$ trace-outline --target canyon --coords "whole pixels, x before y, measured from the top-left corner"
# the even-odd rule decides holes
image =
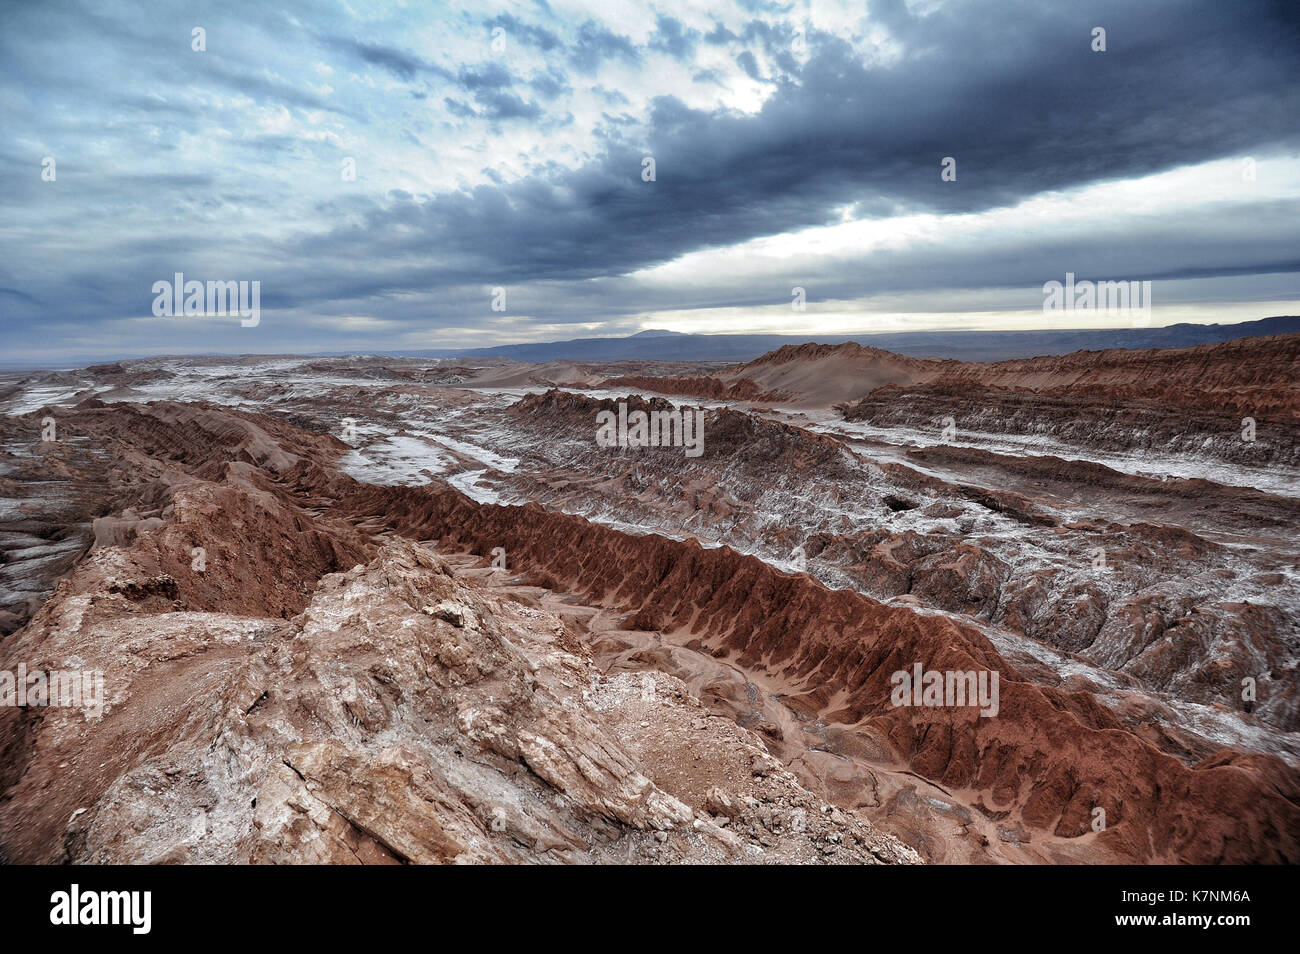
[[[0,670],[96,670],[105,677],[102,715],[55,707],[0,707],[0,857],[15,863],[1293,863],[1300,859],[1300,596],[1299,334],[1163,350],[1112,350],[988,363],[905,357],[855,344],[787,346],[744,364],[281,356],[154,358],[0,378]],[[893,705],[893,673],[924,670],[997,674],[998,707]],[[649,415],[691,410],[704,423],[699,455],[671,446],[600,446],[595,431],[621,407]]]

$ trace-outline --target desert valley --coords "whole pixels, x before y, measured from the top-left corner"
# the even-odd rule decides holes
[[[336,357],[153,358],[6,376],[0,383],[1,670],[101,673],[96,711],[52,705],[0,706],[0,854],[9,862],[410,862],[1227,863],[1300,861],[1300,333],[1169,349],[1088,351],[986,363],[908,357],[856,344],[790,344],[743,363]],[[997,706],[933,704],[918,690],[899,705],[895,673],[997,674]],[[699,417],[698,455],[666,436],[658,447],[596,440],[600,421],[639,413],[661,422]]]

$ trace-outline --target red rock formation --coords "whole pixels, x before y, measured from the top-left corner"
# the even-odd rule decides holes
[[[917,863],[915,851],[814,797],[769,754],[758,736],[733,723],[713,718],[668,674],[647,684],[630,673],[602,676],[560,619],[458,582],[438,555],[409,541],[391,541],[379,549],[347,520],[315,512],[358,486],[329,467],[340,449],[332,439],[235,411],[161,405],[67,412],[62,423],[80,434],[118,433],[122,454],[152,476],[136,488],[166,515],[87,554],[27,625],[0,644],[0,671],[92,670],[102,673],[104,694],[94,713],[63,707],[0,707],[0,861],[100,863],[686,862]],[[190,563],[195,543],[208,549],[206,567]],[[704,759],[683,785],[682,767]]]
[[[479,505],[448,488],[367,488],[335,473],[340,442],[269,416],[178,403],[100,406],[60,410],[60,428],[86,442],[43,452],[41,466],[85,488],[102,478],[106,499],[68,511],[97,543],[24,629],[0,643],[0,667],[95,661],[116,675],[115,714],[98,723],[24,709],[0,711],[0,847],[13,860],[609,860],[608,844],[630,844],[640,860],[741,860],[744,851],[710,829],[698,841],[681,829],[699,823],[763,824],[756,790],[700,792],[681,767],[692,744],[764,759],[755,735],[699,741],[693,705],[652,708],[634,720],[590,707],[577,687],[595,677],[581,644],[556,618],[505,607],[453,583],[438,559],[404,541],[379,550],[394,534],[488,555],[498,546],[537,582],[622,616],[630,629],[656,631],[773,685],[785,706],[825,726],[830,752],[865,753],[885,771],[916,775],[942,788],[954,810],[999,821],[1008,843],[1029,842],[1055,860],[1274,862],[1300,860],[1300,778],[1277,757],[1214,749],[1161,719],[1158,699],[1139,693],[1106,708],[1079,675],[1064,681],[1025,655],[1001,654],[974,624],[828,587],[727,549],[621,532],[540,508]],[[1110,593],[1078,582],[1058,587],[1055,568],[1027,570],[956,534],[890,530],[890,517],[971,520],[965,503],[1045,536],[1101,538],[1116,566],[1154,567],[1166,574],[1212,561],[1221,544],[1175,525],[1062,520],[1025,486],[956,485],[891,462],[872,468],[880,526],[821,529],[807,545],[907,598],[1001,623],[1071,651],[1086,649],[1130,678],[1197,698],[1188,681],[1216,685],[1284,659],[1276,607],[1213,605],[1175,593]],[[860,492],[866,466],[837,439],[730,409],[710,412],[706,455],[690,466],[664,448],[597,460],[585,437],[566,474],[540,469],[522,480],[617,483],[614,502],[644,491],[643,508],[680,505],[723,518],[758,500],[779,479],[833,479],[818,491],[831,501]],[[988,719],[967,708],[894,708],[890,676],[919,662],[927,668],[999,672],[1000,712]],[[551,391],[499,413],[532,438],[594,427],[593,398]],[[1022,465],[1027,480],[1145,494],[1173,507],[1179,489],[1072,461],[1040,459]],[[1196,485],[1200,506],[1250,510],[1242,531],[1288,521],[1277,497]],[[535,806],[559,793],[568,807],[511,813],[505,837],[480,810],[505,793]],[[467,783],[446,751],[426,748],[431,737],[491,762],[491,774]],[[899,848],[847,823],[857,860],[906,858]],[[207,843],[192,842],[182,830],[189,812],[214,806]],[[790,778],[768,794],[788,807],[815,804]],[[483,738],[459,722],[461,704],[487,713]],[[356,681],[364,703],[340,705],[336,676]],[[745,691],[719,685],[718,707],[740,710]],[[680,730],[676,745],[641,724],[662,717]],[[627,679],[597,698],[626,707]],[[777,747],[783,728],[765,721],[753,725]],[[780,850],[805,861],[809,846],[792,838]],[[924,454],[968,454],[973,469],[990,460],[954,447]],[[573,767],[587,758],[600,767],[596,781]],[[1106,831],[1091,830],[1096,807],[1106,809]],[[195,546],[207,553],[203,571],[191,566]]]
[[[1300,860],[1300,778],[1280,760],[1225,752],[1190,768],[1139,738],[1085,692],[1067,692],[1032,684],[1007,663],[978,631],[956,623],[881,604],[851,591],[830,591],[805,575],[790,576],[726,548],[711,549],[652,536],[636,537],[539,508],[479,505],[450,490],[373,488],[358,493],[355,506],[395,527],[485,555],[498,545],[548,583],[634,614],[632,626],[686,631],[739,664],[778,675],[790,685],[789,703],[887,740],[914,771],[949,788],[968,791],[991,811],[1012,811],[1029,826],[1068,838],[1086,834],[1094,806],[1107,809],[1108,828],[1095,838],[1098,846],[1122,860],[1197,863],[1282,862]],[[921,661],[927,669],[996,670],[1001,674],[1002,709],[995,718],[982,718],[969,709],[892,707],[890,675]]]
[[[743,380],[730,385],[717,378],[699,375],[661,376],[637,375],[633,374],[607,378],[596,386],[603,390],[619,390],[692,396],[712,400],[774,401],[780,399],[780,395],[766,394],[751,381]]]
[[[1183,349],[1079,351],[1066,355],[983,363],[910,358],[856,344],[787,346],[716,376],[728,384],[748,380],[769,388],[777,372],[792,380],[796,374],[824,389],[824,376],[859,376],[858,397],[884,385],[906,387],[933,384],[1029,391],[1039,395],[1068,395],[1073,399],[1093,397],[1115,401],[1138,400],[1232,414],[1300,416],[1300,334],[1240,339]]]

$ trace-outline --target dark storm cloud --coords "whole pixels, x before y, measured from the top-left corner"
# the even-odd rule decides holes
[[[749,77],[756,80],[760,80],[763,78],[760,73],[755,55],[749,50],[745,50],[736,57],[736,62]]]
[[[657,18],[657,33],[650,45],[650,49],[659,49],[678,59],[687,59],[693,54],[700,35],[698,31],[684,27],[681,22],[672,17],[660,14]]]
[[[478,96],[477,100],[482,107],[482,114],[491,119],[535,119],[540,116],[541,110],[537,103],[525,101],[514,94],[498,91],[490,91]]]
[[[564,72],[553,66],[544,71],[535,72],[528,81],[529,86],[547,99],[554,99],[563,94],[570,93],[572,89]]]
[[[1160,3],[1139,10],[1116,3],[1107,14],[1109,51],[1093,54],[1088,45],[1096,16],[1026,4],[998,18],[975,6],[928,28],[929,47],[917,57],[883,69],[864,66],[843,39],[813,33],[799,82],[784,82],[756,115],[690,109],[671,96],[655,100],[645,135],[634,142],[611,138],[599,161],[504,186],[436,196],[422,206],[419,239],[485,272],[519,281],[587,278],[661,263],[691,250],[832,222],[835,210],[855,201],[878,213],[907,211],[970,212],[1006,205],[1045,190],[1062,190],[1097,180],[1142,175],[1275,144],[1300,143],[1300,60],[1283,52],[1297,25],[1277,4],[1256,4],[1227,11],[1213,4]],[[940,181],[940,159],[956,157],[958,181]],[[657,182],[641,181],[642,157],[649,154],[657,161]],[[368,227],[381,230],[389,212],[376,205]],[[321,248],[356,237],[343,232],[318,239]],[[1233,69],[1207,70],[1206,62],[1233,64]]]
[[[518,80],[506,67],[496,62],[486,62],[460,68],[456,74],[456,83],[470,93],[478,109],[448,97],[445,101],[454,115],[499,120],[514,119],[537,120],[543,113],[537,102],[526,101],[511,90]],[[549,91],[553,99],[564,88],[563,74],[553,70],[546,74],[539,74],[528,84],[540,91]]]
[[[793,31],[788,23],[778,24],[755,20],[748,23],[742,32],[741,39],[745,43],[755,44],[785,72],[792,74],[798,72],[799,66],[793,52]]]
[[[434,63],[427,61],[408,51],[377,43],[365,42],[344,36],[331,36],[326,38],[331,47],[352,55],[363,62],[382,67],[402,79],[411,81],[421,74],[428,74],[450,79],[450,72]]]
[[[223,278],[255,272],[263,281],[263,307],[464,326],[482,319],[488,286],[509,285],[519,305],[559,323],[661,308],[770,302],[771,290],[733,281],[689,292],[638,289],[627,274],[694,252],[839,221],[846,206],[858,217],[978,212],[1097,182],[1137,177],[1230,156],[1265,155],[1300,146],[1300,32],[1295,5],[1257,0],[1228,5],[1196,0],[1051,5],[951,3],[922,18],[896,0],[874,0],[868,23],[890,34],[872,59],[863,38],[806,31],[806,54],[790,45],[804,10],[792,4],[747,3],[749,20],[700,32],[665,14],[643,45],[595,18],[565,23],[548,10],[465,20],[468,39],[407,35],[398,23],[368,20],[362,33],[350,15],[295,4],[296,16],[243,2],[210,11],[211,54],[190,53],[188,11],[151,19],[58,5],[0,10],[0,56],[6,88],[34,91],[4,149],[6,235],[0,262],[0,308],[9,347],[40,319],[81,328],[145,313],[151,282],[179,270]],[[1295,270],[1295,256],[1281,251],[1297,229],[1295,204],[1239,203],[1226,212],[1187,214],[1176,227],[1149,223],[1118,236],[1097,228],[1067,239],[1037,240],[1028,219],[990,249],[957,247],[882,253],[864,267],[827,263],[812,276],[822,297],[1038,282],[1072,260],[1147,278]],[[443,192],[364,187],[367,172],[404,142],[431,145],[409,163],[438,162],[452,128],[467,129],[469,159]],[[728,93],[759,79],[766,98],[749,112],[610,88],[633,69],[655,76],[672,66],[681,96]],[[572,100],[593,91],[620,111],[581,117],[596,139],[551,146],[546,133],[574,123]],[[338,161],[362,149],[360,181],[340,192]],[[228,170],[198,164],[214,141],[235,159]],[[49,151],[59,157],[58,185],[40,180],[39,161]],[[487,60],[493,27],[507,30],[507,55]],[[128,143],[138,168],[96,144]],[[34,42],[68,29],[76,42],[50,48]],[[956,158],[957,181],[940,181],[940,160]],[[1107,29],[1107,52],[1091,51],[1091,29]],[[644,157],[657,160],[656,182],[641,180]],[[1250,222],[1246,235],[1224,225],[1224,215]],[[297,195],[297,182],[325,184]]]
[[[509,71],[499,63],[490,62],[462,68],[457,75],[457,79],[461,86],[468,90],[474,91],[486,89],[495,90],[512,86],[515,80]]]
[[[617,59],[634,65],[640,62],[641,56],[639,48],[627,37],[617,34],[593,20],[588,20],[579,27],[576,40],[569,50],[569,60],[576,69],[589,74],[606,59]]]
[[[723,45],[738,40],[739,36],[731,31],[721,23],[715,23],[714,28],[704,35],[703,39],[707,43],[715,45]]]

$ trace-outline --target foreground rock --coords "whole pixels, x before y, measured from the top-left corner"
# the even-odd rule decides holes
[[[1209,863],[1288,862],[1300,856],[1300,775],[1282,759],[1225,748],[1185,761],[1153,745],[1126,714],[1104,706],[1088,691],[1070,691],[1066,683],[1042,684],[1017,669],[973,626],[880,603],[854,592],[829,590],[805,574],[787,575],[750,556],[651,535],[635,536],[536,506],[508,507],[478,504],[449,489],[371,488],[358,496],[356,507],[412,534],[485,556],[500,546],[538,583],[626,613],[629,627],[663,633],[741,668],[780,681],[784,705],[841,733],[829,750],[845,756],[865,748],[952,793],[982,814],[1050,836],[1043,860]],[[890,676],[921,660],[927,670],[1000,673],[1002,705],[994,718],[983,718],[969,707],[893,707]],[[1105,811],[1105,830],[1090,827],[1097,808]]]
[[[10,755],[7,799],[0,806],[0,842],[9,861],[95,863],[918,862],[912,849],[814,798],[767,751],[757,735],[707,713],[672,676],[603,678],[557,617],[487,596],[453,576],[433,551],[401,540],[386,546],[369,565],[323,578],[303,613],[288,621],[193,612],[134,613],[107,592],[55,601],[10,646],[9,658],[42,657],[104,670],[108,704],[100,720],[73,709],[7,710],[0,724],[0,742]],[[699,792],[671,781],[696,762],[734,783]],[[655,746],[625,742],[652,724]]]

